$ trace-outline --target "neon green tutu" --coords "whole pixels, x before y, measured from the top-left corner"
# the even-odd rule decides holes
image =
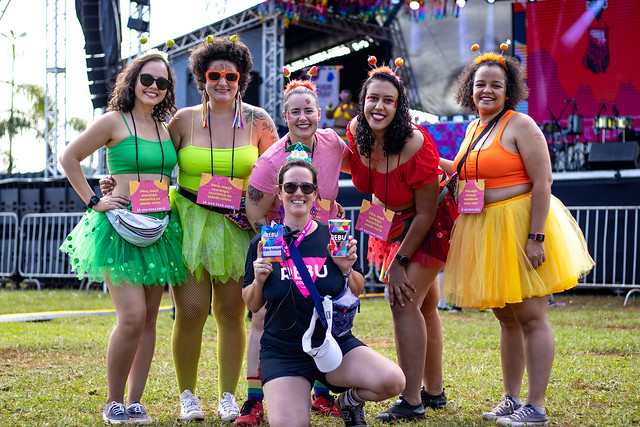
[[[107,277],[116,285],[150,286],[170,284],[174,286],[186,281],[187,271],[182,258],[182,230],[176,211],[172,213],[170,221],[161,238],[153,244],[144,248],[133,245],[124,240],[114,229],[105,214],[89,209],[62,244],[60,250],[69,255],[72,271],[76,272],[79,279],[87,275],[90,281],[102,281]],[[145,214],[163,219],[169,212],[157,212]]]
[[[223,283],[231,279],[239,282],[244,275],[246,256],[249,244],[256,233],[252,230],[242,230],[230,220],[220,213],[211,211],[192,202],[172,188],[170,192],[170,199],[172,207],[178,212],[183,228],[183,256],[187,269],[195,275],[198,280],[202,279],[203,273],[206,269],[212,279]]]

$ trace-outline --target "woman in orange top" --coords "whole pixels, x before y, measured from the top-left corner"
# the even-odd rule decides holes
[[[547,317],[548,295],[577,285],[577,278],[587,273],[594,265],[579,227],[563,204],[551,194],[552,174],[546,141],[541,131],[529,116],[512,111],[516,105],[527,97],[528,90],[521,76],[520,65],[514,58],[487,52],[465,67],[459,78],[456,102],[481,117],[469,125],[465,139],[454,162],[441,160],[441,166],[450,173],[459,172],[458,205],[464,207],[465,195],[460,193],[461,188],[469,189],[474,182],[484,193],[477,193],[476,213],[461,213],[454,226],[449,254],[445,268],[445,295],[452,304],[483,309],[492,309],[501,326],[500,341],[504,388],[504,395],[497,407],[482,414],[484,419],[496,419],[499,425],[540,425],[548,422],[543,406],[554,356],[554,339]],[[526,404],[522,404],[519,399],[525,366],[529,377],[529,391]]]

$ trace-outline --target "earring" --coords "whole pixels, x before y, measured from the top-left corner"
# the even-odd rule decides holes
[[[234,120],[232,124],[232,128],[234,127],[242,129],[244,129],[244,125],[242,115],[242,100],[240,95],[238,91],[236,98],[236,104],[235,115]]]
[[[506,97],[506,100],[509,100],[509,97]]]
[[[202,94],[202,112],[201,123],[201,127],[204,128],[208,127],[209,123],[208,122],[207,95],[205,89],[203,89]]]

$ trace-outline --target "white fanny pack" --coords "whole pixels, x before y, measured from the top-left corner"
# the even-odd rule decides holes
[[[141,247],[146,247],[156,242],[163,234],[170,220],[170,212],[164,219],[159,219],[152,216],[141,214],[136,214],[126,209],[113,209],[105,212],[106,215],[114,229],[123,239],[132,244]]]

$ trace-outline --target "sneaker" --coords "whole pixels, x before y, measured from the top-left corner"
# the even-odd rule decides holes
[[[199,400],[189,389],[185,389],[182,393],[180,397],[181,410],[179,420],[192,420],[203,421],[205,418],[204,414],[199,405]]]
[[[322,415],[330,417],[341,418],[340,412],[336,407],[335,402],[335,398],[330,394],[324,394],[312,395],[312,400],[311,409],[313,412],[317,412]]]
[[[240,410],[238,406],[234,396],[230,393],[224,391],[223,396],[219,401],[218,413],[223,421],[233,421],[240,416]]]
[[[505,417],[510,415],[517,411],[522,405],[519,400],[507,395],[504,395],[498,405],[493,409],[489,411],[482,414],[482,418],[489,420],[496,420],[502,417]]]
[[[421,397],[422,403],[425,409],[428,407],[434,410],[440,409],[446,406],[447,400],[444,388],[441,393],[442,394],[436,395],[432,395],[428,394],[423,386],[421,390]]]
[[[234,421],[234,425],[239,426],[255,426],[265,422],[264,411],[263,405],[261,401],[254,399],[249,399],[244,403],[240,412],[240,416]]]
[[[400,420],[405,421],[426,419],[424,406],[421,404],[414,406],[409,404],[401,395],[389,409],[375,416],[375,419],[384,423],[388,423]]]
[[[152,422],[152,418],[147,414],[145,409],[143,405],[142,406],[139,402],[135,402],[126,408],[126,412],[130,419],[130,423],[143,424],[149,424]]]
[[[114,401],[109,404],[107,404],[103,413],[103,419],[105,423],[110,424],[130,423],[130,418],[126,411],[124,404]]]
[[[509,416],[498,418],[496,423],[503,426],[517,426],[540,425],[546,425],[548,422],[548,418],[545,411],[530,404],[526,404]]]
[[[340,403],[340,399],[337,399],[334,406],[338,412],[340,417],[342,417],[346,427],[358,427],[367,426],[364,413],[364,402],[354,406],[350,406],[344,405],[344,406]]]

